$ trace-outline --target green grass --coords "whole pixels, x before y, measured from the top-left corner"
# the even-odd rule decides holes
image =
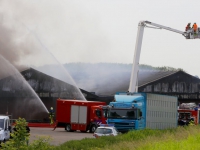
[[[163,141],[156,142],[150,143],[150,142],[139,148],[137,149],[140,150],[196,150],[200,148],[200,135],[194,135],[196,136],[189,135],[188,138],[178,141],[175,140],[177,139],[170,139]]]
[[[59,146],[55,146],[55,150],[94,150],[92,149],[101,150],[99,149],[111,150],[115,149],[116,150],[150,150],[183,150],[188,149],[186,150],[200,149],[200,126],[191,126],[187,127],[179,127],[175,129],[158,130],[154,130],[148,129],[137,131],[131,131],[125,134],[122,134],[118,136],[114,137],[110,136],[111,137],[103,137],[96,139],[86,138],[82,140],[77,140],[69,141]]]

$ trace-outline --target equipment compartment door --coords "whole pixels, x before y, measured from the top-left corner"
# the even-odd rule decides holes
[[[87,106],[80,106],[79,109],[79,130],[84,130],[85,131],[86,130],[87,116]]]
[[[79,106],[73,105],[71,105],[71,129],[74,130],[78,130],[79,115]]]

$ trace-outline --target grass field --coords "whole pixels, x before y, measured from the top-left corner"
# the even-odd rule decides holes
[[[94,149],[98,150],[102,149],[107,150],[114,150],[112,149],[119,150],[172,150],[195,150],[200,149],[200,126],[190,126],[186,127],[179,127],[175,129],[158,130],[154,130],[148,129],[137,131],[131,131],[125,134],[122,134],[115,137],[109,136],[111,137],[103,137],[96,139],[91,139],[87,138],[82,140],[76,141],[69,141],[59,146],[55,147],[53,147],[57,150],[92,150]]]

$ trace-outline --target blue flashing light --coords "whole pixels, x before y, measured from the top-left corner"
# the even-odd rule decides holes
[[[114,124],[100,124],[100,127],[114,127]]]

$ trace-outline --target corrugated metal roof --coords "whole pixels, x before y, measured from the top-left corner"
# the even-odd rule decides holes
[[[168,76],[174,74],[178,72],[179,71],[168,71],[152,70],[139,70],[138,79],[138,83],[139,87],[155,81]]]

